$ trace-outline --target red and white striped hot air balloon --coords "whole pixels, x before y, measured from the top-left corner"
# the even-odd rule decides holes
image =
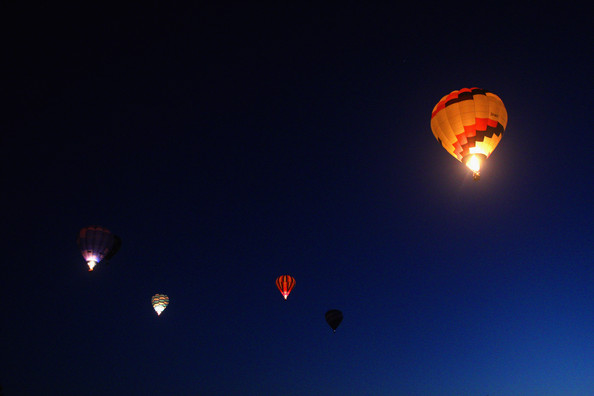
[[[276,284],[279,290],[283,296],[285,300],[286,300],[295,285],[296,281],[295,280],[292,276],[288,275],[281,275],[283,276],[279,276],[276,280]]]

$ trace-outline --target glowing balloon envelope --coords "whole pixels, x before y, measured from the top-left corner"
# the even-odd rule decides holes
[[[163,294],[156,294],[151,298],[152,306],[159,316],[165,310],[169,303],[169,298],[167,295]]]
[[[99,226],[88,226],[80,230],[77,237],[77,243],[86,262],[89,267],[89,271],[92,271],[96,265],[104,259],[109,260],[117,253],[121,245],[121,239],[112,233],[106,228]]]
[[[333,330],[335,332],[338,326],[339,326],[343,319],[343,315],[341,311],[336,309],[333,309],[326,312],[325,317],[326,321]]]
[[[506,109],[501,99],[496,95],[486,90],[478,88],[464,88],[443,97],[433,109],[431,119],[431,128],[435,137],[450,154],[473,171],[473,180],[479,180],[481,162],[489,157],[501,140],[507,124],[508,116]]]
[[[279,290],[283,296],[285,300],[286,300],[296,283],[295,279],[292,276],[288,275],[281,275],[283,276],[279,276],[276,280],[276,284]]]

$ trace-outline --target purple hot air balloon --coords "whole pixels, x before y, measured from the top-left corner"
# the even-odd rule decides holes
[[[112,233],[106,228],[99,226],[89,226],[80,230],[77,238],[77,242],[82,254],[88,265],[90,272],[100,262],[105,259],[109,260],[119,249],[121,245],[121,239]]]

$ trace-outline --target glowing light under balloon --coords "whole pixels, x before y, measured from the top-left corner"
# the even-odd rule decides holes
[[[94,267],[97,265],[97,261],[95,260],[89,260],[88,259],[87,264],[89,268],[89,271],[93,271]]]

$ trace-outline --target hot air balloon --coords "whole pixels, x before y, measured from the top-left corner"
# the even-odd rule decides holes
[[[333,309],[326,312],[325,317],[326,321],[330,326],[333,330],[333,332],[335,332],[338,326],[339,326],[343,319],[343,315],[341,311],[336,309]]]
[[[122,244],[122,241],[120,237],[116,235],[113,235],[114,241],[113,245],[108,254],[104,257],[104,261],[109,262],[113,257],[120,249]]]
[[[283,276],[279,276],[276,280],[276,284],[279,290],[283,296],[285,300],[286,300],[295,285],[296,281],[295,280],[292,276],[288,275],[281,275]]]
[[[99,226],[89,226],[81,229],[77,237],[77,243],[85,260],[89,267],[89,271],[92,271],[96,265],[104,259],[109,260],[115,255],[121,246],[121,239],[117,236],[113,234],[106,228]]]
[[[500,141],[507,124],[508,118],[506,109],[501,99],[496,95],[486,90],[478,88],[464,88],[443,97],[434,108],[431,117],[431,129],[436,138],[449,153],[473,171],[473,177],[475,181],[480,179],[480,163],[490,156]]]
[[[151,298],[152,305],[154,309],[157,313],[160,317],[160,315],[165,309],[168,306],[169,302],[169,298],[167,295],[163,294],[156,294]]]

